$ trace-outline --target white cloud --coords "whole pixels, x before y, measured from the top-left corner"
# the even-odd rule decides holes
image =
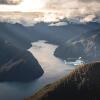
[[[71,18],[69,19],[74,18],[72,19],[77,18],[78,18],[82,21],[84,21],[88,22],[94,20],[97,16],[99,19],[100,15],[100,0],[58,0],[60,1],[56,0],[46,0],[47,2],[45,8],[46,9],[53,10],[57,9],[55,10],[58,10],[59,13],[62,13],[62,17]],[[54,16],[56,17],[59,15],[55,16],[57,15]]]
[[[85,17],[80,21],[83,22],[89,22],[93,21],[96,17],[95,15],[89,15]]]
[[[39,21],[50,22],[57,22],[64,18],[67,18],[69,21],[77,23],[83,22],[87,22],[94,21],[94,20],[100,22],[99,19],[100,21],[100,0],[24,0],[20,5],[15,7],[13,6],[10,8],[9,6],[8,8],[3,6],[3,8],[8,10],[11,11],[12,11],[12,9],[16,11],[28,11],[28,12],[32,11],[33,7],[38,8],[36,7],[40,7],[42,4],[42,6],[41,10],[38,10],[38,12],[42,12],[43,14],[36,17],[34,17],[35,14],[31,15],[33,16],[28,16],[27,18],[27,16],[20,13],[19,15],[15,15],[15,16],[13,19],[10,15],[9,19],[7,14],[7,16],[5,16],[2,15],[4,18],[8,20],[8,19],[15,22],[15,19],[18,23],[20,19],[20,22],[24,22],[26,23],[27,21],[32,23],[34,21],[41,22]],[[24,1],[24,5],[23,3]],[[35,9],[34,10],[35,12]]]
[[[66,22],[58,22],[56,23],[52,23],[48,26],[65,26],[69,24]]]

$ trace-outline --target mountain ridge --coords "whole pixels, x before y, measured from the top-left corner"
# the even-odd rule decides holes
[[[94,61],[98,60],[97,61],[100,59],[99,51],[100,49],[99,43],[100,37],[99,39],[100,35],[100,29],[96,30],[90,31],[89,32],[82,34],[81,34],[77,37],[70,39],[67,41],[62,45],[57,48],[55,52],[55,56],[59,57],[64,60],[68,58],[77,58],[81,57],[88,63]]]
[[[22,50],[14,46],[10,43],[5,41],[2,39],[0,39],[0,49],[1,47],[0,52],[0,82],[10,81],[21,82],[27,82],[34,81],[35,79],[40,77],[43,73],[44,72],[40,65],[33,55],[29,52],[25,50]]]
[[[39,91],[34,95],[24,100],[68,100],[66,99],[71,100],[99,100],[100,98],[99,94],[100,92],[100,85],[99,87],[100,81],[100,62],[96,62],[94,63],[88,64],[79,66],[79,67],[72,71],[69,75],[54,83],[50,84],[46,86],[42,89]]]

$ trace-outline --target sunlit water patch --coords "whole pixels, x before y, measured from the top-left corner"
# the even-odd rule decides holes
[[[27,97],[30,96],[38,90],[44,86],[55,81],[56,81],[61,78],[68,74],[71,70],[75,68],[74,66],[69,66],[64,63],[64,61],[60,60],[61,59],[55,57],[54,54],[55,49],[59,46],[55,45],[53,45],[41,40],[42,41],[39,41],[32,43],[32,47],[27,51],[29,51],[33,54],[38,61],[42,67],[44,71],[44,74],[38,79],[32,82],[28,83],[11,83],[7,82],[3,83],[0,83],[0,100],[22,100]]]
[[[63,61],[58,58],[57,59],[54,55],[54,52],[57,47],[56,45],[49,44],[45,41],[37,41],[39,42],[32,43],[32,48],[29,49],[29,50],[36,58],[39,62],[45,72],[43,76],[41,77],[45,77],[44,76],[48,78],[55,78],[53,77],[60,78],[58,76],[60,75],[62,77],[61,75],[65,73],[63,72],[68,73],[66,72],[72,68],[72,67],[65,65]]]

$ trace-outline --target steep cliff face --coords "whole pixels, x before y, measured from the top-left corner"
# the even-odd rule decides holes
[[[25,82],[32,81],[37,78],[41,76],[43,73],[43,71],[37,60],[35,59],[31,53],[27,51],[22,49],[22,50],[17,48],[7,41],[2,39],[0,39],[0,81],[16,81]]]
[[[100,100],[100,93],[99,95],[100,91],[100,62],[95,62],[97,63],[94,63],[83,65],[71,72],[69,75],[62,79],[52,84],[50,84],[45,87],[38,92],[34,95],[30,97],[27,99],[25,100]]]
[[[55,54],[56,56],[61,58],[63,59],[72,58],[76,58],[81,57],[85,59],[85,61],[89,62],[90,61],[95,61],[100,59],[100,52],[99,54],[100,48],[100,44],[99,46],[100,38],[100,30],[94,30],[96,31],[91,31],[85,34],[82,34],[71,39],[70,39],[63,44],[64,45],[59,46],[59,48],[57,48]]]

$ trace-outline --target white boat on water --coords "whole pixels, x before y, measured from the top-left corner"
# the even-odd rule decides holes
[[[85,63],[82,59],[82,57],[80,57],[74,61],[71,61],[67,60],[69,61],[64,60],[64,63],[67,65],[72,65],[77,66],[78,65],[85,64]],[[72,59],[76,59],[74,58],[70,58],[70,60]]]

